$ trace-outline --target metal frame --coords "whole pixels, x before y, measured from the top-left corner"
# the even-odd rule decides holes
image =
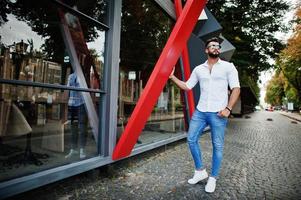
[[[176,15],[174,5],[171,0],[153,0],[171,17],[171,18],[175,20],[176,20]]]
[[[64,3],[59,0],[50,0],[52,1],[60,6],[65,8],[72,13],[76,14],[77,15],[85,18],[91,21],[92,21],[98,25],[99,25],[105,29],[106,30],[110,29],[109,28],[107,25],[101,22],[100,22],[93,18],[85,14],[80,11],[74,9],[68,5]]]
[[[32,175],[25,176],[0,183],[0,199],[9,197],[35,188],[49,184],[62,179],[96,168],[102,166],[111,162],[109,158],[106,159],[102,157],[97,157],[89,159],[83,161],[70,164],[39,172]]]
[[[106,92],[102,90],[85,88],[80,88],[68,86],[62,85],[58,85],[46,83],[34,82],[19,80],[14,80],[4,79],[0,78],[0,83],[3,84],[7,84],[23,86],[39,87],[52,89],[75,90],[75,91],[88,92],[96,93],[105,94]]]
[[[110,29],[107,31],[106,42],[105,66],[107,66],[105,70],[106,77],[104,80],[105,87],[108,92],[104,97],[103,108],[107,110],[104,112],[102,117],[103,121],[102,124],[104,125],[102,128],[104,138],[103,142],[103,146],[104,156],[111,156],[116,142],[117,115],[118,90],[119,78],[119,63],[120,45],[121,23],[121,18],[122,0],[114,0],[109,3],[108,22]]]

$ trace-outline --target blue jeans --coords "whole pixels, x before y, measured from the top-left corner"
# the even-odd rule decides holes
[[[212,166],[211,176],[216,177],[218,176],[219,171],[221,164],[223,156],[224,138],[224,134],[227,123],[227,118],[219,117],[217,112],[202,112],[196,109],[191,119],[188,132],[188,136],[187,138],[190,150],[195,164],[195,168],[198,170],[204,168],[202,161],[202,157],[200,147],[198,140],[203,133],[204,128],[209,124],[211,131],[211,138],[213,147]]]

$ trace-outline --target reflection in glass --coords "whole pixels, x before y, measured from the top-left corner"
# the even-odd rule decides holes
[[[30,1],[20,0],[16,0],[15,3],[7,4],[8,10],[0,15],[4,20],[0,22],[0,47],[1,51],[0,68],[0,78],[9,79],[30,81],[44,83],[59,84],[66,85],[68,76],[71,72],[71,68],[75,69],[74,63],[71,67],[72,60],[77,59],[84,74],[88,88],[101,89],[103,72],[105,31],[94,23],[82,18],[80,18],[61,8],[57,7],[50,1],[42,1],[34,0]],[[69,31],[72,37],[72,41],[77,53],[76,58],[72,58],[66,44],[67,40],[65,30]],[[67,22],[68,29],[63,29],[61,23]]]
[[[60,0],[61,2],[66,4],[73,8],[78,10],[83,13],[91,17],[100,22],[105,23],[105,17],[107,6],[107,1],[105,0],[76,0],[78,1],[71,0],[63,1],[65,0]]]
[[[98,117],[100,93],[79,92],[75,88],[84,88],[102,89],[104,54],[105,32],[97,23],[78,16],[69,10],[66,10],[49,0],[44,1],[32,0],[16,0],[14,1],[5,1],[0,14],[0,71],[0,79],[26,81],[29,85],[33,82],[40,83],[40,87],[10,85],[0,83],[0,182],[6,180],[38,172],[44,170],[93,157],[98,155],[95,132],[98,128],[98,124],[94,120]],[[69,90],[44,88],[45,83],[70,87]],[[77,74],[83,74],[83,78],[79,81],[75,79]],[[71,52],[75,52],[73,56]]]
[[[122,13],[121,38],[121,56],[120,60],[119,89],[118,122],[118,135],[121,134],[147,82],[160,55],[162,50],[166,43],[174,23],[153,1],[149,0],[144,1],[134,0],[130,0],[123,3]],[[167,84],[162,92],[154,109],[139,139],[138,143],[147,144],[175,136],[183,133],[184,129],[184,118],[181,101],[181,95],[178,89],[171,84]]]
[[[35,87],[15,86],[5,84],[6,91],[1,90],[0,97],[0,166],[0,181],[22,176],[70,163],[97,156],[98,152],[95,138],[94,138],[90,122],[88,118],[86,106],[83,101],[74,101],[78,96],[80,99],[83,92],[64,90],[50,89]],[[93,98],[94,106],[98,109],[99,103],[99,99]],[[94,94],[89,95],[94,96]]]

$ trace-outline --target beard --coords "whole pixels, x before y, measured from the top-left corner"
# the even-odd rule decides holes
[[[218,58],[220,54],[218,53],[210,53],[207,55],[211,58]]]

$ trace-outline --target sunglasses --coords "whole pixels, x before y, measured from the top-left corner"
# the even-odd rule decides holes
[[[207,46],[207,48],[217,49],[221,49],[221,45],[211,45]]]

